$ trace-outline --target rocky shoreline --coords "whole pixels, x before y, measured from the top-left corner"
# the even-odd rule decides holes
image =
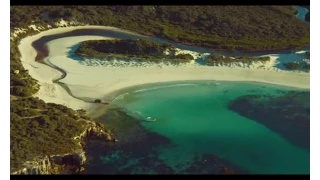
[[[114,134],[111,130],[105,130],[103,125],[97,122],[87,121],[89,120],[82,120],[87,122],[88,124],[87,128],[78,136],[74,137],[74,140],[79,142],[79,148],[73,152],[67,154],[53,155],[47,155],[43,157],[38,157],[31,161],[26,161],[21,169],[12,171],[11,174],[16,175],[25,175],[46,174],[80,174],[85,170],[84,166],[87,160],[86,156],[86,152],[84,151],[84,147],[87,141],[92,140],[96,140],[114,142],[118,141]]]

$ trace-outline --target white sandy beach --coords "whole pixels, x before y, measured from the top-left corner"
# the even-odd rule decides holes
[[[46,102],[49,102],[66,105],[68,107],[75,109],[88,109],[90,104],[84,102],[80,100],[76,99],[72,97],[60,86],[52,82],[52,80],[59,78],[62,74],[57,70],[46,65],[35,62],[35,58],[37,54],[35,50],[32,46],[32,42],[44,36],[62,33],[78,29],[86,29],[84,28],[93,29],[108,29],[120,31],[130,33],[130,32],[113,27],[93,26],[79,26],[75,27],[63,27],[47,30],[33,36],[29,36],[21,40],[19,48],[21,55],[21,60],[23,65],[25,69],[29,70],[29,73],[34,79],[38,80],[40,85],[41,85],[40,90],[35,95]],[[59,45],[55,48],[61,50],[62,46],[66,51],[69,47]],[[103,37],[96,36],[88,39],[101,39],[105,37]],[[15,33],[23,32],[22,30],[19,30]],[[49,50],[54,53],[54,48]],[[84,38],[84,40],[89,40],[82,36],[81,38]],[[16,35],[12,35],[15,37]]]
[[[49,42],[48,46],[50,53],[47,60],[66,71],[68,76],[60,81],[66,83],[74,96],[90,98],[94,99],[101,98],[114,91],[131,86],[150,83],[161,82],[189,80],[215,80],[238,81],[248,81],[261,82],[301,88],[310,88],[310,74],[306,73],[282,71],[275,68],[277,55],[273,55],[269,64],[266,64],[264,69],[259,69],[253,65],[248,68],[234,67],[211,67],[192,64],[181,66],[146,65],[137,67],[133,66],[112,67],[110,64],[106,65],[97,61],[89,65],[88,61],[80,63],[68,57],[68,53],[71,47],[82,41],[93,39],[106,39],[106,37],[92,36],[77,36],[58,39]],[[56,84],[52,83],[52,80],[61,76],[60,72],[48,66],[35,62],[36,50],[30,45],[33,41],[43,36],[66,32],[76,29],[91,28],[111,29],[115,30],[124,31],[117,28],[96,26],[82,26],[78,27],[71,27],[57,28],[42,32],[34,36],[24,38],[19,46],[22,57],[21,59],[24,67],[29,70],[30,75],[39,81],[41,88],[36,95],[45,101],[63,104],[71,108],[77,109],[81,108],[88,109],[90,104],[74,98],[69,95],[63,88]],[[31,65],[39,67],[34,69]]]

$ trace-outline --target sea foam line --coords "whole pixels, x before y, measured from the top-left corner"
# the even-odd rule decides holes
[[[196,84],[188,83],[184,83],[182,84],[178,84],[170,85],[155,87],[149,88],[145,88],[133,91],[131,92],[136,93],[144,92],[146,91],[159,89],[166,88],[174,87],[185,86],[197,86]],[[117,97],[113,99],[111,103],[112,103],[117,100],[125,98],[123,97],[130,94],[128,91],[127,93],[121,94],[117,96]]]
[[[181,84],[169,85],[157,87],[149,88],[140,89],[132,92],[134,92],[134,93],[138,92],[142,92],[146,91],[159,89],[166,88],[174,87],[185,86],[198,86],[195,84],[188,83],[186,84]]]

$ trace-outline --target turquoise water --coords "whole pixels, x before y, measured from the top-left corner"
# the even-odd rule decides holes
[[[164,147],[155,149],[159,154],[159,158],[164,161],[167,165],[179,172],[178,165],[192,163],[194,157],[198,155],[207,154],[213,154],[252,173],[263,174],[309,174],[310,165],[310,153],[289,143],[279,135],[261,124],[241,116],[234,112],[228,110],[227,105],[229,102],[240,96],[251,94],[259,94],[279,95],[295,89],[279,86],[245,82],[195,82],[169,83],[143,86],[130,91],[124,95],[118,97],[113,103],[127,109],[128,113],[140,119],[143,126],[150,130],[170,139],[174,144],[174,146]],[[154,122],[148,122],[143,120],[150,116],[150,117],[158,119]]]
[[[307,21],[305,21],[305,17],[309,10],[308,9],[301,6],[294,6],[294,7],[298,12],[296,15],[297,18],[309,24],[309,22]]]

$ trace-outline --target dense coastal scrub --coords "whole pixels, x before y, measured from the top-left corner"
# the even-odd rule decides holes
[[[255,62],[266,62],[270,60],[270,58],[269,56],[263,57],[252,57],[238,56],[240,57],[233,56],[235,57],[228,56],[224,56],[220,54],[214,54],[210,56],[206,62],[207,65],[212,66],[213,66],[220,63],[233,63],[238,62],[242,63]]]
[[[31,77],[28,73],[28,71],[24,69],[21,63],[20,58],[21,56],[17,46],[18,46],[18,42],[16,41],[10,41],[10,94],[12,95],[24,97],[30,96],[35,93],[39,90],[39,85],[38,85],[36,80]]]
[[[188,54],[178,54],[176,55],[174,46],[170,44],[153,42],[149,40],[144,40],[140,39],[136,40],[132,40],[92,40],[81,42],[79,48],[74,52],[78,55],[86,57],[102,58],[107,57],[115,57],[122,58],[120,57],[129,58],[133,58],[140,61],[146,61],[159,62],[164,60],[168,60],[171,62],[188,62],[194,59],[192,55]],[[164,52],[168,52],[167,54]]]
[[[39,157],[47,155],[60,154],[64,154],[72,152],[78,148],[79,150],[78,142],[74,141],[73,138],[81,133],[85,130],[85,121],[81,121],[81,117],[80,114],[73,110],[62,105],[50,103],[45,103],[44,101],[37,98],[29,97],[31,98],[21,98],[11,101],[10,112],[10,160],[11,168],[20,168],[26,160],[31,160],[35,157]]]
[[[10,27],[22,27],[19,25],[30,25],[33,19],[34,23],[45,22],[52,23],[62,18],[66,20],[76,21],[93,25],[98,25],[113,26],[130,30],[146,35],[161,37],[177,42],[216,49],[255,51],[295,48],[300,48],[310,43],[310,26],[295,17],[296,10],[291,6],[44,6],[35,6],[31,8],[27,7],[16,6],[11,8],[11,20]]]

